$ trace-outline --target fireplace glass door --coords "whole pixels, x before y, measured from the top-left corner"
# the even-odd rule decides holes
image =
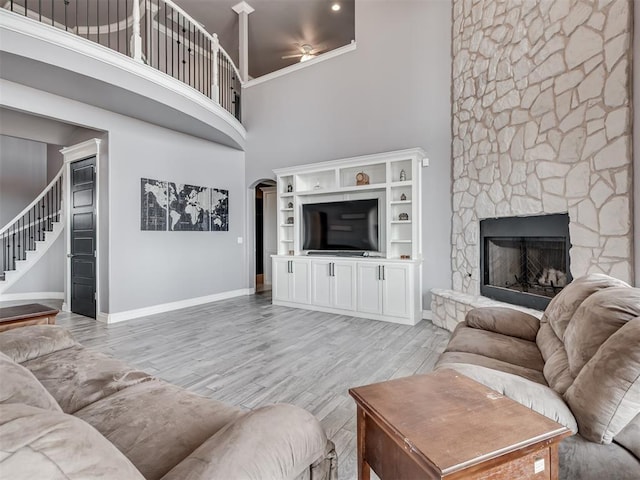
[[[565,239],[561,237],[490,237],[485,239],[485,285],[552,298],[568,283],[566,259],[566,248]]]

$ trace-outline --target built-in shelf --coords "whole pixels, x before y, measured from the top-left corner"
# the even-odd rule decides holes
[[[289,255],[293,250],[295,255],[303,254],[303,235],[302,206],[308,203],[344,201],[366,199],[377,199],[379,203],[379,253],[386,258],[397,258],[407,255],[419,261],[421,257],[421,170],[424,153],[419,148],[344,159],[280,169],[275,171],[277,178],[279,239],[287,239],[279,244],[278,255]],[[407,215],[410,220],[400,220]]]

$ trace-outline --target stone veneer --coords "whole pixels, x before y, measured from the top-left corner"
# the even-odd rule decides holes
[[[575,0],[453,0],[453,90],[452,94],[453,180],[452,263],[454,291],[474,296],[479,294],[479,220],[484,218],[568,212],[570,218],[571,272],[574,278],[590,272],[603,272],[628,282],[632,281],[632,223],[630,79],[632,0],[579,1]],[[435,316],[438,299],[436,293],[432,306]]]

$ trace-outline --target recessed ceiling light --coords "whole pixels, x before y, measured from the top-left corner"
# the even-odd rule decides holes
[[[341,5],[338,3],[334,3],[331,7],[331,9],[335,12],[339,11],[341,9]]]

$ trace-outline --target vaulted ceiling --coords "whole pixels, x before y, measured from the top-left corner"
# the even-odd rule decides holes
[[[249,15],[249,75],[255,78],[298,62],[299,58],[284,59],[280,57],[299,53],[302,45],[307,44],[314,48],[314,52],[325,52],[348,44],[355,39],[355,13],[354,0],[247,0],[248,4],[256,10]],[[195,19],[203,24],[207,31],[218,34],[221,45],[238,65],[238,16],[231,8],[241,0],[176,0],[176,3]],[[337,3],[341,8],[335,12],[331,7]]]

